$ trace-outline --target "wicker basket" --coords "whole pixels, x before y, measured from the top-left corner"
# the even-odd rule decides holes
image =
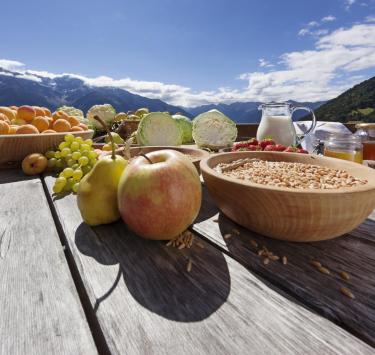
[[[44,154],[48,149],[54,149],[63,141],[66,134],[70,133],[77,137],[79,136],[86,140],[93,137],[93,130],[87,130],[89,131],[61,133],[41,134],[29,134],[7,135],[0,135],[0,168],[18,166],[25,156],[32,153],[40,153]]]

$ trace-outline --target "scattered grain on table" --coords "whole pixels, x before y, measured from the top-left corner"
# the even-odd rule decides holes
[[[349,274],[347,272],[343,271],[340,272],[340,277],[344,280],[348,281],[350,278]]]
[[[321,263],[315,260],[312,260],[310,263],[317,268],[318,268],[322,267]]]
[[[317,268],[319,269],[318,270],[322,273],[326,274],[330,274],[330,270],[322,266]]]
[[[354,299],[355,297],[353,293],[347,288],[345,287],[341,287],[340,290],[341,293],[351,299]]]

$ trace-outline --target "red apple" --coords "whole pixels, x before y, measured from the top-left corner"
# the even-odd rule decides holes
[[[135,233],[145,238],[159,240],[166,240],[174,238],[187,229],[197,216],[201,205],[201,183],[196,168],[186,156],[176,150],[161,150],[148,153],[147,158],[140,156],[133,160],[126,168],[120,180],[118,190],[118,204],[120,213],[123,220]]]

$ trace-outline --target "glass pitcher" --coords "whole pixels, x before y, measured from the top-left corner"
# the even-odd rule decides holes
[[[316,125],[316,119],[313,110],[307,107],[295,106],[287,102],[283,102],[279,103],[275,102],[261,104],[258,109],[262,111],[262,117],[257,132],[257,139],[258,141],[268,137],[271,137],[277,144],[281,144],[285,146],[291,146],[299,144],[303,139],[313,131]],[[297,135],[293,124],[292,117],[293,113],[297,110],[305,110],[312,114],[312,123],[309,129],[304,133],[300,135]]]

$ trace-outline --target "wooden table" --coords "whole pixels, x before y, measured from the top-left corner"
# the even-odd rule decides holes
[[[349,234],[335,240],[308,244],[294,244],[268,239],[237,226],[219,212],[205,189],[201,212],[191,230],[196,235],[192,249],[179,250],[160,242],[147,241],[136,236],[121,222],[92,228],[83,223],[73,194],[58,199],[50,193],[54,178],[26,178],[19,170],[0,172],[0,301],[1,310],[0,331],[0,354],[39,354],[43,353],[82,354],[375,354],[375,217],[370,218]],[[264,246],[277,255],[287,257],[288,262],[285,266],[279,261],[271,261],[267,266],[257,252]],[[314,259],[319,261],[332,272],[329,276],[321,273],[309,262]],[[349,288],[357,298],[352,300],[340,293],[341,286]],[[339,271],[347,271],[351,278],[347,281],[340,278]],[[192,260],[191,272],[187,271],[188,260]],[[223,238],[228,233],[233,234],[231,238]]]

